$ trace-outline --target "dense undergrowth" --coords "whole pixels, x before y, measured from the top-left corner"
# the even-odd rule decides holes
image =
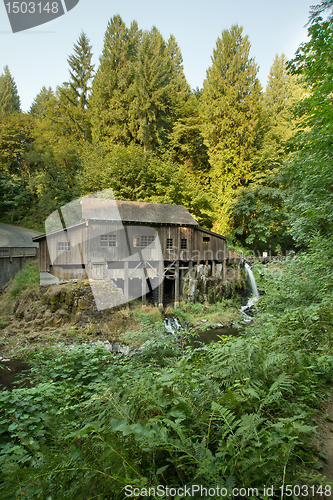
[[[246,498],[283,498],[280,487],[288,485],[313,485],[326,484],[319,474],[320,458],[311,445],[311,437],[315,431],[315,415],[325,399],[333,374],[332,328],[333,242],[317,239],[309,252],[270,267],[258,265],[256,271],[260,287],[266,292],[260,303],[261,311],[239,338],[223,337],[220,342],[196,348],[181,349],[178,340],[165,336],[160,323],[145,325],[150,338],[135,356],[114,355],[101,347],[83,345],[67,350],[56,347],[40,349],[31,355],[30,362],[34,371],[34,387],[0,392],[0,461],[1,471],[0,497],[7,500],[18,498],[123,500],[129,493],[134,498],[161,498],[167,487],[174,488],[165,498],[181,498],[184,486],[201,485],[206,489],[193,494],[194,498],[221,498],[211,488],[227,488],[231,498],[240,498],[231,488],[246,488]],[[274,487],[274,494],[264,494],[264,485]]]

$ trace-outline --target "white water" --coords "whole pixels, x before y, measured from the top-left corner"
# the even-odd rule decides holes
[[[247,321],[251,320],[251,316],[250,318],[245,312],[245,310],[253,306],[258,302],[259,298],[259,292],[257,286],[251,267],[246,263],[245,262],[245,266],[246,272],[249,278],[250,282],[251,297],[248,300],[246,305],[241,307],[241,312],[244,317],[245,320]]]
[[[179,330],[181,327],[181,326],[176,317],[171,317],[173,318],[165,318],[164,321],[164,325],[166,332],[171,334],[175,334],[175,331]]]

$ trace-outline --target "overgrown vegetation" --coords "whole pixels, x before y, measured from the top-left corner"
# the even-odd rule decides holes
[[[313,11],[308,41],[302,45],[290,66],[294,74],[303,80],[306,97],[297,110],[299,129],[292,142],[293,156],[289,167],[284,167],[283,196],[278,193],[277,177],[269,184],[261,183],[241,196],[237,206],[237,227],[243,243],[257,240],[259,245],[278,239],[280,244],[292,235],[300,250],[296,256],[289,255],[285,262],[256,267],[259,288],[264,289],[258,314],[238,338],[222,337],[220,342],[196,348],[187,347],[176,337],[166,336],[154,312],[140,313],[143,329],[133,334],[132,345],[139,347],[135,354],[126,356],[111,354],[102,347],[83,345],[68,349],[58,347],[40,349],[31,354],[30,360],[35,376],[35,387],[0,392],[0,463],[2,472],[0,497],[7,500],[25,496],[36,499],[123,500],[130,491],[135,498],[159,498],[157,486],[176,488],[175,493],[164,497],[179,500],[178,488],[200,485],[204,488],[227,488],[231,498],[239,499],[232,487],[251,489],[246,498],[264,500],[285,498],[287,484],[294,488],[293,499],[314,497],[297,491],[297,485],[303,485],[313,492],[328,482],[319,474],[324,456],[310,443],[317,427],[317,415],[331,390],[333,377],[333,250],[331,197],[332,89],[330,49],[332,45],[332,19],[325,21],[315,15],[332,6],[333,0],[324,0]],[[280,152],[282,140],[289,131],[282,127],[282,133],[266,143],[260,163],[268,156],[270,164],[287,159],[287,150]],[[162,140],[157,124],[149,137],[148,122],[143,119],[139,134],[148,150],[154,140]],[[184,321],[207,312],[204,304],[182,306],[177,312]],[[109,27],[111,39],[117,30],[126,30],[126,40],[140,36],[134,24],[129,31],[117,17]],[[214,170],[217,178],[230,151],[220,150]],[[146,47],[152,49],[154,41],[161,40],[157,30],[145,35]],[[132,61],[122,60],[124,81],[131,80]],[[223,41],[219,39],[215,57],[224,55]],[[229,204],[223,214],[222,226],[230,215]],[[238,168],[244,160],[248,169],[247,158],[236,158]],[[238,30],[240,46],[248,47]],[[327,484],[318,496],[328,496]],[[269,210],[270,198],[274,201],[274,214]],[[272,493],[264,492],[264,485],[274,488]],[[223,40],[228,41],[232,34],[223,32]],[[282,126],[285,115],[283,111],[277,127]],[[230,194],[227,184],[221,185],[222,191]],[[111,142],[115,128],[107,131]],[[264,215],[271,213],[267,227]],[[209,498],[197,492],[193,497]],[[207,138],[215,131],[206,129]],[[212,125],[223,126],[217,119]],[[210,315],[222,314],[211,309]],[[210,97],[208,84],[205,98]]]
[[[188,302],[182,302],[179,308],[172,309],[172,313],[180,319],[183,325],[188,324],[193,325],[200,319],[205,319],[208,325],[222,324],[225,326],[233,322],[237,322],[239,319],[239,310],[241,302],[240,296],[235,296],[231,299],[224,299],[220,302],[213,304],[194,302],[196,303]]]
[[[33,261],[29,261],[22,270],[13,277],[11,285],[9,289],[9,293],[12,298],[15,298],[21,295],[23,291],[28,289],[32,290],[38,290],[40,281],[39,268],[38,263]]]
[[[139,498],[157,498],[157,485],[179,488],[192,485],[257,488],[259,493],[248,496],[264,500],[263,485],[273,485],[276,493],[269,498],[281,498],[280,486],[284,484],[318,485],[324,482],[319,473],[321,457],[310,445],[310,439],[316,428],[315,413],[323,402],[333,375],[332,336],[333,332],[332,273],[325,270],[333,268],[332,241],[317,239],[310,252],[287,260],[285,264],[258,267],[259,285],[267,291],[261,302],[262,311],[238,338],[226,337],[219,342],[195,349],[189,347],[182,351],[176,338],[170,340],[158,326],[146,321],[146,342],[136,355],[123,356],[109,353],[102,347],[83,345],[72,348],[44,348],[33,353],[30,358],[36,385],[32,388],[1,392],[1,436],[2,498],[11,499],[23,493],[31,498],[124,499],[126,484],[140,489]]]

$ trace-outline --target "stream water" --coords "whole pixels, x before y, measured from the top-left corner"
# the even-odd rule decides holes
[[[220,336],[227,336],[231,335],[233,336],[237,336],[239,332],[237,327],[226,327],[222,328],[217,328],[199,332],[199,336],[192,341],[190,345],[196,345],[198,341],[205,344],[208,344],[212,342],[217,342],[220,340]]]
[[[20,387],[30,387],[31,385],[29,378],[29,375],[31,378],[30,365],[20,359],[6,359],[0,358],[0,390],[11,390],[16,387],[15,382],[26,376],[26,378]]]
[[[16,382],[21,379],[24,381],[20,383],[20,387],[28,387],[32,385],[29,378],[30,368],[29,364],[19,359],[5,359],[0,356],[0,390],[11,390],[16,387]],[[196,347],[199,342],[205,344],[216,342],[220,340],[219,336],[225,336],[229,335],[238,336],[238,328],[235,326],[222,327],[204,330],[198,332],[198,337],[193,339],[190,344]],[[240,310],[243,321],[250,321],[251,317],[247,313],[258,301],[259,297],[259,293],[253,273],[249,265],[245,264],[246,271],[248,276],[248,285],[247,302]],[[164,323],[165,329],[169,334],[174,334],[181,326],[177,318],[165,318]]]

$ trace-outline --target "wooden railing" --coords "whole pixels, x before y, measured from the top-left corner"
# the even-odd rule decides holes
[[[234,262],[237,263],[252,263],[260,261],[260,262],[265,263],[277,261],[282,261],[286,258],[285,257],[281,255],[277,255],[257,256],[247,256],[243,253],[236,252],[234,251],[229,251],[231,252],[227,252],[227,262],[230,263]]]

